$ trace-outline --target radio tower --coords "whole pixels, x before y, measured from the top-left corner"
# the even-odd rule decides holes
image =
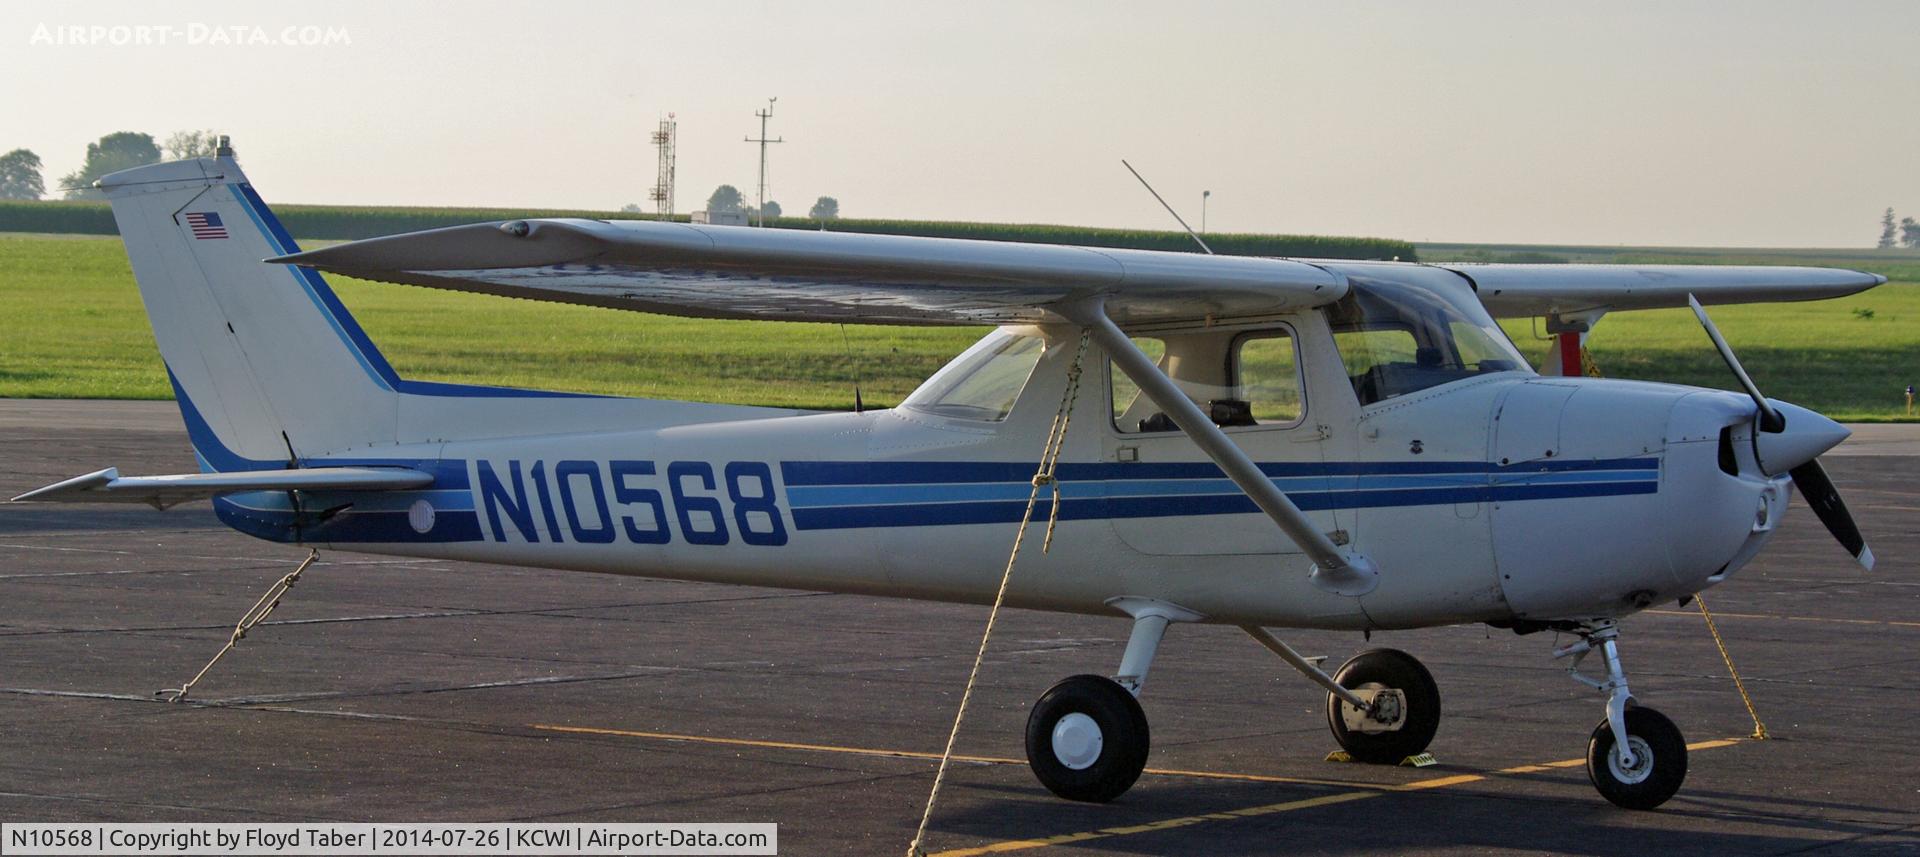
[[[673,113],[669,113],[667,118],[660,120],[657,130],[652,134],[652,142],[658,150],[658,169],[656,183],[650,190],[649,199],[656,203],[660,220],[670,220],[674,214],[675,146],[677,131],[677,122]]]
[[[772,115],[773,104],[777,101],[777,97],[768,98],[768,107],[754,113],[760,120],[761,130],[759,139],[748,137],[743,141],[760,144],[760,166],[758,192],[755,213],[759,226],[765,226],[765,216],[764,211],[767,183],[766,179],[767,169],[767,144],[784,142],[784,138],[768,139],[766,133],[768,120]]]

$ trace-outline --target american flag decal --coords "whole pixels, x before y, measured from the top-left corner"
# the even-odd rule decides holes
[[[227,239],[229,235],[220,218],[216,212],[190,212],[185,214],[186,221],[195,239]]]

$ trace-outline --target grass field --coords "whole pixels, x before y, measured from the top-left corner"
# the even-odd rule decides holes
[[[856,375],[869,405],[891,405],[981,334],[981,328],[909,328],[688,320],[335,279],[335,288],[397,368],[406,377],[644,396],[830,409],[851,408]],[[1631,261],[1797,262],[1866,268],[1900,280],[1862,296],[1826,302],[1715,308],[1715,319],[1767,394],[1849,420],[1898,418],[1904,411],[1902,388],[1920,380],[1920,255],[1828,251],[1701,251],[1598,248],[1611,254],[1648,253]],[[6,320],[0,347],[0,397],[97,398],[168,398],[170,392],[118,239],[80,236],[0,235],[0,317]],[[1728,372],[1687,310],[1615,314],[1602,322],[1590,343],[1596,362],[1611,376],[1730,387]],[[1546,347],[1524,319],[1508,328],[1528,356],[1538,356]],[[1449,244],[1421,254],[1447,259]],[[1472,248],[1481,253],[1513,252],[1513,248]]]

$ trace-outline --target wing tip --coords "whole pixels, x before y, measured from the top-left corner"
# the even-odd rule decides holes
[[[60,499],[61,495],[89,491],[106,485],[119,478],[119,472],[114,466],[97,471],[81,475],[25,492],[10,499],[9,503],[40,502]]]
[[[1864,570],[1873,571],[1875,564],[1875,557],[1869,546],[1863,544],[1860,551],[1856,556],[1857,562],[1862,566]]]

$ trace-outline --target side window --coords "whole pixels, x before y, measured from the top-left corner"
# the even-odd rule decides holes
[[[1461,284],[1448,280],[1439,286],[1352,277],[1350,293],[1324,310],[1358,402],[1363,405],[1486,374],[1527,370],[1523,359],[1485,309]]]
[[[1143,430],[1140,421],[1158,413],[1159,409],[1149,400],[1142,396],[1138,386],[1119,369],[1109,361],[1110,387],[1114,425],[1123,433],[1135,433]],[[1136,337],[1131,341],[1159,365],[1163,365],[1166,349],[1164,341],[1156,338]]]
[[[1044,341],[1037,337],[996,332],[974,346],[926,382],[903,402],[904,406],[945,417],[991,422],[1002,421],[1007,417],[1044,351]]]
[[[1362,379],[1377,367],[1417,362],[1419,348],[1412,332],[1403,327],[1375,327],[1340,330],[1334,331],[1334,340],[1348,375],[1355,379]],[[1378,399],[1363,396],[1362,405]],[[1356,390],[1362,382],[1355,380]]]
[[[1469,323],[1454,320],[1449,326],[1460,355],[1460,359],[1463,365],[1478,372],[1506,371],[1520,368],[1519,363],[1511,358],[1511,351],[1500,349],[1489,337],[1475,336],[1478,332]]]
[[[1294,340],[1287,330],[1258,331],[1242,337],[1236,342],[1233,357],[1236,398],[1246,402],[1253,422],[1262,425],[1295,423],[1302,415],[1301,380]]]

